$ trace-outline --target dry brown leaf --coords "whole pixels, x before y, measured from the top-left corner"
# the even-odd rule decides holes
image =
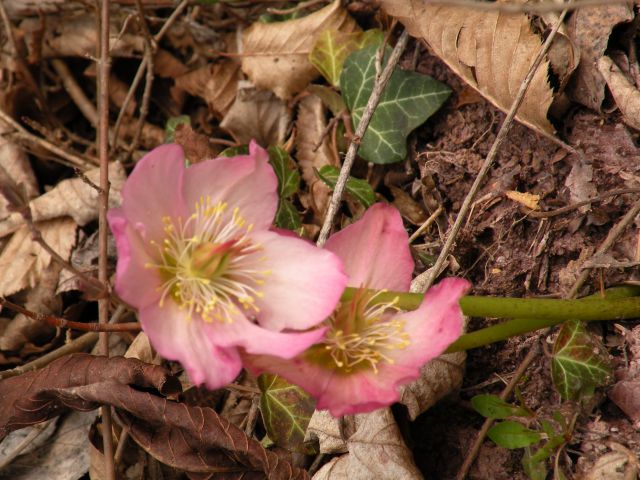
[[[568,90],[574,100],[594,110],[599,111],[605,95],[605,81],[598,69],[598,62],[606,50],[612,30],[616,25],[633,20],[633,12],[629,5],[620,3],[575,10],[568,23],[568,33],[580,50],[580,62],[569,85]]]
[[[189,124],[181,124],[176,127],[174,137],[174,142],[182,146],[187,160],[192,164],[198,163],[205,160],[217,157],[221,150],[220,145],[213,144],[208,136],[204,135],[193,130]]]
[[[20,351],[24,345],[38,339],[49,337],[55,332],[54,327],[20,313],[14,317],[0,337],[0,351]],[[62,301],[56,292],[61,266],[54,262],[43,272],[37,285],[27,293],[24,307],[28,310],[40,313],[58,315],[62,307]]]
[[[558,89],[561,93],[565,88],[573,73],[579,64],[580,58],[580,50],[569,35],[567,27],[565,23],[561,23],[556,35],[547,55],[552,69],[555,74],[558,78],[560,84]],[[543,21],[548,29],[552,29],[559,19],[559,12],[546,12],[541,15]]]
[[[348,452],[346,442],[341,432],[340,424],[340,420],[334,417],[326,410],[316,410],[312,415],[305,434],[305,443],[309,442],[313,443],[317,442],[319,445],[319,453],[324,454],[335,454]]]
[[[591,164],[587,163],[581,159],[576,159],[571,171],[565,181],[565,185],[569,188],[571,201],[576,203],[578,202],[585,201],[597,195],[597,190],[593,182],[593,168]],[[578,209],[583,213],[589,210],[590,206],[586,205]]]
[[[638,458],[629,450],[625,451],[615,451],[607,453],[598,458],[594,464],[581,480],[637,480],[638,476]]]
[[[442,355],[426,364],[421,369],[421,378],[403,387],[400,402],[407,407],[409,416],[413,421],[419,415],[427,410],[443,397],[460,388],[463,380],[466,357],[465,351]]]
[[[381,4],[387,13],[397,18],[403,23],[411,35],[424,39],[435,53],[453,70],[488,100],[503,111],[509,110],[522,82],[542,44],[541,38],[532,31],[529,18],[524,14],[508,14],[497,12],[483,12],[468,8],[429,4],[427,0],[382,0]],[[543,134],[553,134],[554,130],[546,116],[552,102],[553,93],[548,81],[549,62],[544,60],[535,74],[516,117],[519,121]]]
[[[414,225],[422,225],[427,220],[428,216],[422,206],[407,193],[403,190],[393,185],[388,185],[394,198],[393,204],[399,211],[402,217],[409,221]]]
[[[15,184],[23,187],[27,197],[32,198],[38,195],[38,187],[36,179],[26,154],[19,146],[5,138],[2,134],[11,129],[4,125],[0,125],[0,170],[1,168],[0,177],[6,176]],[[11,214],[7,208],[7,201],[0,192],[0,223]]]
[[[41,18],[27,18],[20,23],[17,32],[23,39],[28,51],[27,59],[30,64],[39,63],[43,58],[62,57],[70,57],[91,58],[95,55],[98,35],[96,27],[94,14],[79,15],[75,13],[68,13],[55,16],[49,16],[44,23]],[[144,40],[142,36],[118,31],[121,21],[111,21],[110,26],[110,39],[109,54],[114,57],[140,57],[144,51]]]
[[[146,363],[158,365],[162,364],[162,359],[154,350],[147,335],[143,332],[140,332],[131,344],[124,355],[127,358],[135,358]]]
[[[234,137],[237,142],[245,144],[254,139],[263,147],[282,143],[289,127],[291,116],[287,104],[268,91],[255,89],[249,82],[239,82],[237,95],[235,101],[219,125],[225,129]]]
[[[333,3],[303,18],[275,23],[255,23],[243,33],[243,52],[242,69],[257,87],[271,90],[281,99],[288,99],[305,88],[310,81],[319,76],[319,72],[310,62],[308,57],[319,35],[326,30],[337,30],[341,32],[348,33],[360,30],[356,23],[342,7],[340,0],[335,0]]]
[[[175,85],[192,95],[201,97],[207,104],[211,112],[222,117],[228,112],[236,96],[239,77],[239,65],[235,62],[231,60],[222,60],[221,62],[207,65],[182,75],[175,79]]]
[[[607,56],[603,56],[598,62],[598,68],[605,80],[613,96],[626,124],[636,129],[640,130],[640,93],[633,83],[629,81],[620,68]]]
[[[355,416],[356,431],[347,441],[348,453],[334,459],[325,465],[313,476],[313,480],[355,480],[386,479],[390,480],[403,479],[409,480],[423,478],[413,461],[412,453],[405,444],[399,429],[392,414],[389,409],[381,409],[368,414]]]
[[[0,296],[6,296],[28,287],[33,287],[38,283],[43,272],[49,265],[52,260],[49,254],[44,251],[40,245],[32,241],[30,232],[26,226],[22,226],[16,231],[7,244],[0,255]],[[46,243],[63,258],[67,260],[75,243],[77,225],[73,219],[66,217],[37,223],[36,226]]]
[[[331,189],[317,177],[314,169],[318,170],[322,167],[328,165],[339,167],[331,151],[328,135],[320,142],[326,128],[325,109],[322,101],[317,95],[309,95],[300,102],[296,124],[296,130],[297,160],[302,172],[302,177],[310,190],[308,205],[313,211],[316,219],[321,221],[326,211],[331,193]],[[314,150],[317,144],[319,148]]]
[[[67,216],[72,217],[78,225],[82,226],[96,219],[98,214],[98,191],[79,176],[59,182],[55,188],[36,198],[29,203],[33,221],[42,221]],[[109,179],[111,183],[109,198],[109,208],[119,206],[120,202],[120,191],[126,179],[126,174],[120,162],[112,162],[109,167]],[[0,222],[0,237],[15,231],[25,222],[19,213],[15,213]],[[89,171],[84,175],[95,185],[99,184],[100,169],[96,168]]]

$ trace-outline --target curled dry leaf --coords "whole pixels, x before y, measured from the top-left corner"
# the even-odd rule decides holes
[[[210,475],[235,472],[239,478],[301,479],[308,478],[305,471],[294,467],[250,438],[211,409],[190,406],[170,401],[148,391],[155,390],[163,394],[175,394],[181,390],[178,380],[161,367],[146,364],[134,359],[119,357],[109,358],[80,354],[73,354],[57,360],[42,370],[0,381],[0,395],[6,407],[0,413],[0,439],[4,438],[8,432],[52,418],[69,409],[85,411],[96,409],[101,403],[116,407],[118,417],[129,429],[132,438],[151,455],[166,464],[185,471]]]
[[[640,92],[627,78],[619,67],[607,56],[603,56],[598,61],[598,68],[609,88],[623,117],[624,122],[628,125],[636,129],[640,130]]]
[[[223,60],[220,62],[207,65],[182,75],[175,79],[175,85],[192,95],[201,97],[207,104],[211,112],[222,117],[228,112],[236,96],[239,76],[239,65],[231,60]]]
[[[570,37],[580,50],[580,62],[567,89],[572,99],[596,111],[600,111],[601,105],[605,96],[605,80],[598,70],[598,63],[603,56],[608,45],[611,33],[614,27],[619,24],[633,20],[633,11],[629,5],[622,3],[611,4],[575,10],[568,23],[568,32]]]
[[[565,180],[565,184],[569,189],[572,202],[578,202],[585,201],[597,195],[597,190],[593,182],[593,166],[580,158],[576,158],[571,171]],[[579,209],[583,213],[589,210],[589,205],[585,205]]]
[[[20,23],[16,33],[22,37],[27,49],[27,61],[32,64],[39,63],[43,58],[64,57],[70,57],[91,58],[95,55],[98,35],[93,14],[78,15],[72,12],[51,16],[43,23],[41,18],[27,18]],[[112,21],[110,25],[110,39],[109,52],[112,57],[140,57],[144,51],[144,40],[142,36],[129,33],[122,33],[118,31],[118,25],[122,25],[122,21]]]
[[[605,454],[598,458],[594,464],[584,476],[581,480],[636,480],[638,476],[639,465],[638,458],[629,450],[624,451],[620,449]]]
[[[96,219],[98,214],[98,191],[95,187],[99,182],[100,169],[96,168],[87,172],[85,176],[93,185],[89,184],[84,178],[76,177],[59,182],[56,187],[31,201],[29,205],[33,221],[40,221],[53,219],[69,215],[78,225],[82,226]],[[109,199],[109,207],[120,206],[120,191],[126,179],[126,174],[120,162],[112,162],[109,167],[109,178],[111,185]],[[15,213],[0,222],[0,237],[15,231],[25,222],[19,213]]]
[[[346,440],[348,453],[334,459],[325,465],[313,476],[313,480],[365,480],[374,479],[387,480],[404,479],[409,480],[423,478],[413,461],[412,454],[405,444],[399,429],[390,410],[384,408],[368,414],[355,416],[355,433]]]
[[[282,143],[288,130],[291,118],[287,104],[268,91],[255,89],[249,82],[239,82],[237,95],[235,101],[219,125],[228,131],[238,143],[247,144],[254,138],[260,145],[265,147]]]
[[[12,319],[0,336],[0,351],[20,351],[26,344],[49,337],[56,331],[53,327],[20,313]],[[42,274],[40,280],[35,287],[28,291],[24,307],[28,310],[39,313],[58,315],[62,307],[62,299],[55,294],[61,267],[58,263],[53,262]]]
[[[242,69],[257,87],[271,90],[281,99],[288,99],[305,88],[309,82],[318,76],[319,72],[311,63],[308,58],[320,34],[327,30],[336,30],[342,33],[348,33],[360,30],[356,23],[342,7],[340,0],[335,0],[332,4],[300,19],[274,23],[255,23],[243,33],[243,52]]]
[[[315,175],[315,169],[319,170],[324,166],[329,165],[339,167],[339,163],[332,153],[329,143],[329,134],[322,138],[325,133],[327,123],[325,119],[325,110],[321,99],[315,95],[309,95],[300,102],[296,124],[296,130],[297,160],[302,172],[302,177],[309,189],[309,194],[307,204],[312,209],[317,220],[323,220],[331,193],[330,188]]]
[[[1,471],[3,478],[10,478],[16,480],[45,479],[50,480],[65,480],[82,478],[89,469],[89,451],[87,447],[87,439],[91,425],[97,416],[97,411],[90,412],[73,412],[60,419],[52,437],[48,439],[27,455],[22,455]],[[46,432],[38,436],[37,441],[42,437],[46,438]],[[39,424],[28,428],[38,428],[44,424]],[[15,431],[12,435],[21,431]]]
[[[469,8],[430,4],[427,0],[382,0],[381,4],[384,10],[402,22],[411,35],[424,39],[434,52],[455,72],[493,104],[504,111],[509,110],[526,75],[542,44],[541,38],[532,31],[530,19],[524,14],[508,14],[497,12],[482,12]],[[538,68],[516,117],[522,123],[543,134],[553,134],[554,130],[546,116],[552,102],[553,93],[548,81],[549,62],[545,60]]]
[[[38,244],[31,240],[31,234],[27,226],[22,226],[12,236],[0,255],[0,296],[10,295],[27,287],[33,287],[39,282],[42,275],[52,261],[51,256]],[[70,218],[62,216],[62,218],[36,223],[36,227],[40,232],[45,242],[64,259],[68,260],[73,246],[75,245],[77,224]]]
[[[529,192],[522,192],[510,190],[505,192],[505,196],[510,199],[532,210],[539,210],[540,195],[528,193]]]
[[[567,84],[578,65],[580,60],[580,50],[574,43],[569,35],[566,24],[562,23],[559,27],[557,34],[548,52],[548,58],[552,69],[559,81],[558,91],[563,92]],[[559,19],[559,12],[547,12],[541,15],[542,20],[548,30],[552,29]]]
[[[400,402],[407,407],[409,416],[414,421],[419,415],[427,410],[442,398],[461,387],[463,379],[466,356],[466,352],[456,352],[442,355],[423,366],[421,370],[421,375],[419,379],[403,387]]]
[[[3,194],[2,182],[7,178],[11,183],[11,188],[15,185],[22,187],[28,198],[32,198],[38,195],[38,188],[36,179],[24,150],[14,143],[11,142],[1,134],[11,129],[4,125],[0,125],[0,222],[4,221],[10,214],[6,200]]]

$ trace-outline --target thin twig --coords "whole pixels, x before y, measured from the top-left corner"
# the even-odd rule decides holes
[[[87,350],[95,345],[98,339],[98,333],[93,332],[84,334],[60,347],[34,359],[26,364],[7,370],[0,372],[0,380],[11,377],[42,368],[46,366],[57,359],[69,354]],[[109,324],[117,324],[126,310],[125,304],[120,304],[116,309],[112,315]]]
[[[477,434],[473,444],[466,455],[465,459],[456,476],[456,480],[464,480],[476,457],[483,443],[488,431],[494,423],[494,419],[486,418],[481,428]],[[541,350],[540,345],[540,338],[537,338],[524,359],[520,364],[518,368],[514,373],[511,379],[500,395],[501,400],[506,401],[520,380],[521,376],[525,373],[527,369],[535,359]]]
[[[64,318],[31,311],[5,299],[0,296],[0,305],[35,320],[52,326],[58,328],[67,328],[81,331],[96,332],[137,332],[141,331],[141,325],[137,322],[120,323],[116,324],[90,322],[90,323],[71,321],[64,319]]]
[[[9,465],[17,457],[51,424],[52,420],[49,420],[45,422],[40,424],[32,425],[31,430],[25,438],[9,453],[0,461],[0,471]]]
[[[0,108],[0,120],[15,129],[18,137],[24,141],[41,147],[65,160],[70,164],[85,171],[92,167],[88,164],[95,163],[92,158],[85,159],[74,154],[68,152],[45,139],[36,136],[27,131],[24,127],[4,111]]]
[[[609,232],[603,243],[599,247],[594,254],[594,258],[606,253],[614,244],[617,239],[640,212],[640,201],[637,201],[624,216]],[[590,275],[591,267],[586,267],[584,268],[567,296],[572,297],[577,295],[582,286],[589,276]]]
[[[99,271],[98,278],[104,285],[108,285],[108,231],[107,216],[109,192],[109,79],[111,64],[109,49],[110,12],[109,7],[109,0],[100,0],[100,22],[97,88],[97,109],[98,113],[97,146],[100,168],[100,185],[98,221]],[[113,443],[111,407],[106,405],[101,407],[102,419],[102,432],[105,476],[106,480],[115,480],[114,450]],[[99,324],[108,325],[110,302],[108,295],[98,300],[98,316]],[[102,355],[109,356],[109,339],[108,332],[103,331],[99,333],[99,350]]]
[[[437,218],[443,211],[443,207],[439,206],[425,222],[409,237],[409,244],[413,243],[421,234],[429,228],[429,227]]]
[[[133,97],[148,66],[148,57],[145,55],[139,66],[118,114],[113,130],[111,138],[111,147],[115,150],[118,143],[119,133],[127,108]],[[168,18],[163,26],[157,34],[153,38],[156,45],[159,42],[189,3],[189,0],[183,0]]]
[[[535,74],[551,45],[559,28],[567,13],[566,8],[560,15],[558,20],[542,46],[522,83],[514,101],[474,182],[463,203],[441,251],[433,267],[414,279],[412,283],[412,291],[426,291],[433,284],[450,252],[461,228],[472,206],[476,194],[484,180],[486,175],[491,167],[499,149],[506,138],[511,127],[517,111],[521,104]]]
[[[95,108],[76,81],[66,64],[61,59],[52,59],[51,64],[61,78],[63,86],[80,111],[91,124],[95,127],[98,125],[98,114]]]
[[[534,218],[548,218],[566,213],[574,210],[586,205],[600,201],[612,196],[634,193],[640,193],[640,188],[627,188],[623,189],[612,190],[587,200],[582,201],[553,210],[541,212],[527,209],[527,216]]]
[[[278,15],[286,15],[297,12],[299,11],[318,4],[327,3],[328,0],[306,0],[308,1],[303,1],[299,3],[293,7],[286,9],[279,9],[271,7],[267,8],[267,13]]]
[[[558,12],[566,10],[570,11],[586,7],[608,6],[618,4],[632,4],[627,0],[578,0],[570,4],[565,5],[551,1],[538,3],[529,3],[525,4],[517,2],[488,2],[473,0],[427,0],[426,3],[434,5],[466,7],[482,11],[497,11],[507,13],[537,13]]]
[[[139,20],[142,27],[145,44],[145,48],[144,55],[146,59],[146,73],[145,86],[143,94],[137,126],[128,150],[130,156],[136,150],[148,113],[154,76],[154,60],[157,48],[157,44],[152,36],[145,18],[141,0],[135,0],[138,11]]]
[[[346,184],[348,178],[358,150],[360,141],[364,135],[382,95],[383,91],[389,80],[407,44],[409,36],[406,29],[399,38],[381,75],[374,85],[372,91],[357,128],[355,134],[351,139],[340,173],[335,186],[317,243],[321,248],[327,240],[336,214],[343,196]]]

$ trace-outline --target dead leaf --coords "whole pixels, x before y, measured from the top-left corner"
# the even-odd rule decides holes
[[[327,30],[336,30],[346,34],[360,29],[342,6],[340,0],[336,0],[331,4],[303,18],[273,23],[255,23],[243,32],[243,49],[242,70],[257,87],[273,91],[279,98],[288,99],[305,88],[310,81],[319,76],[319,72],[310,62],[308,57],[320,34]]]
[[[0,255],[0,296],[10,295],[24,288],[35,286],[40,280],[42,274],[52,260],[49,254],[44,251],[40,245],[31,240],[31,234],[27,226],[22,226],[12,236]],[[62,216],[62,218],[36,223],[36,227],[40,232],[46,243],[64,259],[68,260],[73,246],[75,245],[77,224],[70,218]]]
[[[212,144],[207,136],[194,131],[189,124],[181,124],[176,127],[174,135],[174,142],[182,146],[187,160],[192,164],[198,163],[204,160],[216,158],[221,150],[217,145]]]
[[[36,179],[26,154],[23,149],[3,136],[10,128],[4,125],[0,125],[0,169],[3,169],[0,173],[0,178],[5,177],[11,179],[12,183],[19,186],[22,185],[28,198],[32,198],[38,195],[38,187]],[[7,201],[0,192],[0,223],[11,214],[7,208]]]
[[[423,478],[413,461],[412,454],[403,441],[402,436],[389,409],[381,409],[368,414],[355,416],[355,433],[348,438],[347,443],[348,453],[332,460],[324,466],[313,476],[313,480],[368,480],[372,479],[389,480],[404,479],[409,480]]]
[[[585,480],[637,480],[638,470],[638,460],[632,452],[613,451],[605,454],[598,458],[594,464],[585,475],[582,479]]]
[[[53,436],[42,445],[28,454],[22,455],[2,471],[3,476],[16,480],[45,479],[50,480],[66,480],[80,478],[89,470],[89,452],[87,444],[89,430],[98,413],[97,410],[90,412],[71,412],[60,420]],[[38,428],[38,425],[29,428]]]
[[[265,478],[279,480],[302,479],[308,478],[305,471],[294,467],[274,453],[263,448],[259,442],[250,438],[210,408],[193,407],[171,401],[150,392],[154,390],[163,394],[176,394],[181,390],[178,380],[161,367],[122,357],[105,358],[84,354],[73,354],[54,361],[47,368],[0,381],[0,397],[5,408],[0,411],[0,441],[11,431],[52,418],[69,409],[85,411],[92,410],[103,404],[114,406],[120,421],[129,428],[131,437],[146,451],[163,463],[188,472],[212,474],[236,474],[225,478]]]
[[[327,410],[316,410],[313,414],[307,428],[304,443],[313,443],[318,442],[319,446],[319,453],[324,454],[334,454],[347,452],[347,446],[342,434],[340,426],[340,420],[334,417]]]
[[[72,217],[78,225],[83,226],[97,218],[99,204],[97,188],[88,184],[83,178],[74,177],[58,183],[54,188],[33,200],[29,204],[33,221],[37,222],[67,216]],[[111,185],[109,197],[109,208],[120,206],[120,191],[126,179],[126,174],[120,162],[112,162],[109,167],[109,178]],[[7,219],[0,221],[0,237],[15,231],[25,222],[20,213],[14,213]],[[84,174],[95,186],[99,183],[100,168],[95,168]]]
[[[388,185],[394,198],[393,204],[399,211],[403,218],[404,218],[414,225],[422,225],[427,220],[428,216],[421,205],[416,201],[407,193],[403,190],[393,185]]]
[[[540,195],[533,194],[526,192],[520,192],[511,190],[506,192],[505,193],[506,197],[532,210],[539,210]]]
[[[565,23],[561,23],[547,55],[552,69],[559,81],[558,91],[563,92],[567,84],[580,61],[580,50],[570,37]],[[548,31],[557,24],[559,18],[559,12],[546,12],[540,16]]]
[[[466,352],[454,352],[456,353],[445,354],[432,360],[421,368],[421,375],[419,379],[403,387],[400,402],[407,407],[410,419],[415,420],[419,415],[427,410],[440,400],[462,386],[466,356]]]
[[[162,361],[161,357],[155,352],[148,337],[144,332],[140,332],[131,344],[124,355],[127,358],[134,358],[150,364],[160,365]]]
[[[290,113],[286,103],[268,91],[255,89],[249,82],[239,82],[238,91],[235,101],[219,125],[228,131],[238,143],[247,144],[254,138],[261,146],[265,147],[282,143],[286,135],[291,119]]]
[[[45,323],[19,313],[12,320],[0,336],[0,351],[20,351],[24,345],[53,335],[55,329]],[[27,293],[24,307],[28,310],[39,313],[58,315],[62,307],[62,299],[55,294],[60,272],[61,266],[54,262],[42,274],[39,282]]]
[[[430,4],[427,0],[381,0],[382,9],[403,23],[411,35],[424,39],[434,52],[456,73],[497,107],[504,111],[509,110],[522,82],[542,44],[541,38],[532,31],[530,19],[524,14],[508,14],[497,12],[483,12],[468,8]],[[516,117],[521,122],[539,132],[548,135],[554,133],[554,129],[546,117],[552,102],[553,93],[548,80],[549,61],[545,59],[536,72]]]
[[[175,79],[175,85],[192,95],[201,97],[207,104],[211,112],[222,117],[228,112],[236,96],[238,85],[240,67],[237,63],[231,60],[222,60],[221,62],[207,65],[182,75]]]
[[[313,211],[317,220],[323,219],[331,194],[331,189],[319,179],[315,172],[325,165],[340,166],[336,161],[329,145],[329,135],[322,137],[326,129],[325,111],[322,100],[314,95],[309,95],[300,101],[296,125],[297,160],[302,172],[302,177],[309,189],[309,206]]]
[[[598,192],[593,182],[593,168],[591,164],[587,163],[578,157],[574,163],[570,172],[565,181],[565,186],[569,188],[571,201],[575,203],[587,200],[596,196]],[[584,213],[589,210],[590,206],[586,205],[578,209]]]
[[[310,84],[306,90],[310,93],[319,97],[327,108],[330,110],[334,117],[342,113],[348,111],[346,104],[339,93],[335,90],[325,85]]]
[[[71,12],[47,17],[47,21],[43,22],[41,18],[27,18],[20,22],[17,32],[23,40],[27,48],[27,61],[32,64],[39,63],[43,58],[66,57],[92,58],[95,56],[98,34],[94,14],[79,14]],[[140,57],[144,51],[144,40],[142,36],[125,32],[119,32],[118,28],[122,23],[114,18],[110,24],[109,41],[110,39],[109,52],[112,57]],[[127,15],[122,11],[120,15]]]
[[[609,88],[623,117],[625,123],[635,129],[640,130],[640,93],[633,83],[629,81],[620,68],[607,56],[604,56],[598,60],[598,68]]]
[[[605,81],[598,69],[598,62],[605,52],[613,29],[616,25],[633,20],[633,12],[628,4],[612,4],[576,10],[568,22],[568,34],[580,51],[580,62],[567,89],[572,99],[594,110],[599,112],[605,95]]]

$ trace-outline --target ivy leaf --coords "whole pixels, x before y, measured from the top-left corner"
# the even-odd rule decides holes
[[[486,418],[501,419],[514,416],[519,417],[530,417],[533,415],[526,408],[506,402],[495,395],[487,395],[475,395],[471,400],[471,404],[475,410]]]
[[[383,93],[367,130],[360,143],[359,155],[371,163],[386,164],[402,161],[407,155],[406,138],[414,129],[423,123],[440,108],[451,92],[449,87],[428,76],[406,71],[396,68],[393,73]],[[340,79],[340,86],[345,101],[350,110],[353,124],[355,129],[359,123],[372,91],[376,74],[375,58],[378,45],[371,45],[350,55],[346,60]],[[392,49],[385,45],[385,60],[389,55]]]
[[[370,184],[365,180],[349,176],[346,185],[346,191],[367,208],[375,203],[375,194]],[[325,165],[315,172],[321,180],[328,186],[333,189],[335,187],[339,174],[340,170],[336,167],[330,165]]]
[[[218,156],[227,157],[231,157],[241,155],[249,155],[249,150],[248,145],[240,145],[238,146],[228,147],[221,152]]]
[[[265,426],[269,437],[277,445],[292,451],[298,451],[304,453],[310,453],[303,443],[305,433],[315,407],[315,402],[312,397],[299,387],[289,383],[280,376],[267,374],[263,374],[258,377],[258,385],[261,391],[260,406]]]
[[[583,396],[592,395],[596,387],[604,386],[612,379],[612,369],[607,352],[601,343],[591,334],[587,330],[583,322],[571,320],[564,323],[554,344],[551,371],[553,381],[563,400],[578,400]]]
[[[300,175],[288,153],[283,149],[277,146],[271,146],[268,148],[269,156],[269,161],[273,168],[278,179],[279,197],[282,199],[290,197],[298,191],[300,180]]]
[[[378,29],[373,29],[362,32],[357,32],[347,33],[336,30],[326,30],[320,34],[312,50],[309,55],[309,60],[320,72],[331,85],[338,87],[340,80],[340,75],[342,71],[344,63],[349,54],[372,44],[380,45],[384,39],[384,33]]]
[[[499,446],[510,449],[514,449],[523,448],[534,444],[540,441],[544,437],[542,433],[529,429],[519,422],[509,421],[506,421],[495,424],[487,433],[488,437]]]
[[[174,141],[176,128],[180,125],[191,125],[191,118],[187,115],[179,115],[181,116],[169,117],[165,125],[165,143],[171,143]]]
[[[301,226],[300,214],[292,203],[286,199],[280,199],[275,218],[275,224],[277,227],[294,231],[299,229]]]

